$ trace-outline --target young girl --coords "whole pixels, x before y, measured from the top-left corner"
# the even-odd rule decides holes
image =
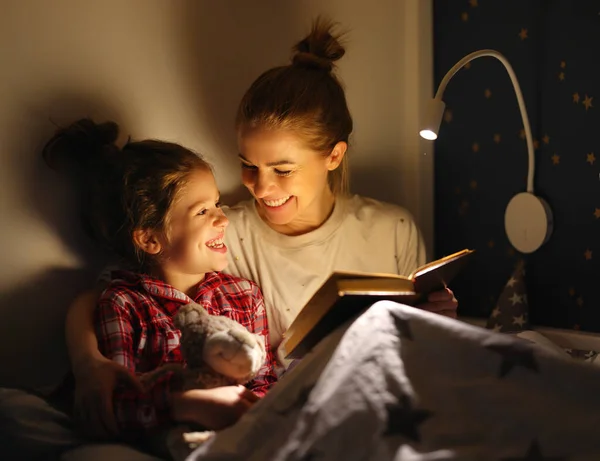
[[[180,391],[180,384],[172,373],[162,377],[144,392],[125,386],[118,387],[113,396],[113,405],[121,434],[132,440],[174,421],[195,423],[209,429],[219,429],[231,424],[276,381],[262,294],[254,282],[221,273],[227,264],[227,248],[223,242],[228,222],[220,207],[218,190],[209,164],[193,152],[176,144],[151,140],[127,143],[121,150],[115,146],[119,128],[113,123],[96,124],[90,120],[84,119],[58,131],[46,147],[43,154],[49,163],[62,162],[81,180],[84,223],[91,235],[118,254],[131,271],[117,271],[101,296],[95,314],[95,329],[101,354],[138,374],[149,372],[166,363],[181,362],[180,333],[174,326],[172,319],[179,307],[193,301],[203,306],[210,314],[230,317],[264,338],[268,358],[256,378],[245,387],[233,386],[207,390]]]

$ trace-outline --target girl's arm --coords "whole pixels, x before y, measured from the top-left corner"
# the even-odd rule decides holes
[[[208,429],[219,430],[234,424],[259,398],[249,390],[242,386],[228,386],[210,389],[198,389],[181,392],[174,392],[171,396],[171,414],[174,421],[192,422]]]
[[[232,386],[203,390],[181,391],[181,375],[170,372],[156,379],[149,388],[142,392],[127,386],[118,387],[115,391],[113,399],[116,417],[121,435],[134,439],[152,430],[175,421],[195,422],[209,429],[219,429],[234,423],[258,398],[242,386]],[[146,347],[152,347],[152,333],[146,327],[147,318],[139,314],[135,300],[128,290],[116,288],[104,291],[94,317],[94,322],[100,350],[107,357],[129,369],[132,373],[136,370],[142,341],[146,341]]]

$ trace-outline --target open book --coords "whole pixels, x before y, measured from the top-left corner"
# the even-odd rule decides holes
[[[466,249],[424,265],[420,267],[407,277],[393,274],[388,274],[340,271],[332,273],[298,314],[284,335],[282,346],[288,359],[301,358],[321,340],[339,326],[359,314],[375,302],[384,299],[391,300],[410,305],[414,305],[426,300],[428,294],[445,288],[475,251]]]

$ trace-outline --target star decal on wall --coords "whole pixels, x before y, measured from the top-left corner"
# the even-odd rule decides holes
[[[535,373],[539,373],[539,369],[533,349],[524,341],[517,339],[512,339],[508,342],[506,337],[502,336],[490,336],[483,344],[485,348],[498,354],[501,356],[501,360],[498,378],[501,379],[507,376],[512,369],[519,366],[527,369]]]
[[[543,143],[545,144],[549,144],[550,140],[550,136],[549,138],[548,134],[545,134],[542,139]]]
[[[590,97],[586,94],[582,103],[585,106],[586,110],[586,111],[593,107],[592,103],[593,99],[593,97]]]
[[[521,30],[518,35],[522,41],[528,38],[528,29],[525,28],[521,28]]]
[[[469,0],[469,3],[471,7],[477,7],[478,5],[478,0]]]
[[[573,103],[578,104],[580,100],[580,97],[579,93],[574,93],[572,96],[573,100]]]
[[[486,90],[485,88],[484,95],[486,99],[487,99],[491,98],[492,94],[491,90],[488,87]]]
[[[588,153],[587,156],[586,162],[587,162],[591,165],[593,165],[596,159],[595,155],[592,151],[592,153]]]
[[[472,149],[475,153],[479,152],[480,148],[479,144],[476,142],[475,141],[472,145]]]
[[[561,81],[564,81],[565,79],[565,74],[564,72],[560,72],[558,75],[558,79]]]
[[[390,404],[386,404],[387,417],[387,426],[385,430],[384,435],[390,436],[401,435],[415,442],[420,442],[421,438],[419,431],[419,426],[434,415],[431,411],[420,409],[414,409],[408,396],[403,395],[398,403]]]
[[[584,256],[586,260],[591,260],[593,255],[592,252],[592,250],[588,249],[586,249],[585,253],[584,251]]]
[[[553,165],[558,165],[560,162],[560,156],[556,154],[553,154],[551,158],[552,160]]]
[[[551,457],[543,455],[541,449],[536,439],[530,445],[525,455],[517,457],[502,458],[502,461],[566,461],[567,458],[563,457]]]
[[[600,219],[600,208],[595,208],[595,209],[594,213],[593,213],[596,219]]]
[[[461,15],[461,18],[463,22],[467,22],[469,18],[469,16],[467,12],[463,12]]]
[[[494,134],[493,139],[495,143],[499,144],[501,141],[501,135],[499,133],[495,133],[497,134]]]
[[[566,67],[566,61],[562,60],[564,61],[561,61],[560,66],[561,69],[565,69]]]

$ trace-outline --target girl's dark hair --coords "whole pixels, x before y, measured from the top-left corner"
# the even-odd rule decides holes
[[[238,109],[235,126],[238,131],[248,129],[278,129],[289,130],[297,134],[305,142],[306,146],[325,155],[329,155],[333,147],[340,141],[348,143],[353,127],[352,119],[348,109],[343,87],[334,73],[335,62],[343,56],[345,51],[339,40],[341,35],[334,33],[335,24],[328,20],[317,18],[309,34],[295,45],[291,64],[270,69],[265,72],[256,79],[244,95]],[[345,155],[342,164],[330,173],[330,185],[334,193],[346,193],[348,188],[348,169]]]
[[[149,229],[167,233],[168,229],[169,212],[173,203],[182,191],[190,174],[199,169],[210,170],[210,165],[196,153],[175,143],[153,140],[130,142],[120,149],[116,144],[120,129],[115,122],[96,123],[89,119],[81,119],[67,127],[59,129],[43,148],[42,155],[49,167],[66,170],[75,181],[80,194],[81,217],[84,229],[89,236],[116,253],[130,263],[144,269],[148,262],[144,254],[134,243],[133,232],[138,229]]]

